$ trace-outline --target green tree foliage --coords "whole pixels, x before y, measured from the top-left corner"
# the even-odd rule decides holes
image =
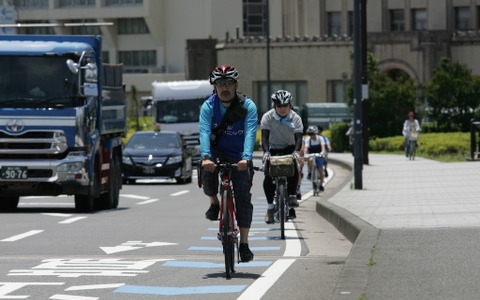
[[[433,70],[433,76],[431,80],[425,84],[424,95],[426,96],[430,108],[429,115],[432,120],[436,121],[438,126],[447,126],[455,125],[460,126],[462,131],[468,131],[470,127],[470,121],[475,115],[475,110],[480,106],[480,78],[477,76],[472,76],[471,70],[465,66],[458,63],[453,63],[449,58],[443,57],[441,61],[440,65]]]
[[[404,122],[409,111],[415,111],[416,97],[416,88],[413,81],[407,75],[402,73],[394,78],[392,78],[385,73],[380,72],[376,60],[370,52],[367,57],[369,95],[368,104],[368,119],[369,135],[372,137],[384,137],[393,136],[401,134],[401,130]],[[352,96],[354,91],[350,90]]]

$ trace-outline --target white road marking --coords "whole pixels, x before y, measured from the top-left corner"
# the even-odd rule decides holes
[[[45,215],[59,217],[70,217],[73,215],[71,214],[55,213],[42,213],[42,215]]]
[[[11,242],[19,240],[42,232],[45,230],[32,230],[27,232],[26,232],[22,234],[17,235],[1,240],[0,241],[1,242]]]
[[[120,194],[121,197],[131,198],[136,199],[140,199],[145,200],[151,198],[149,197],[136,195],[128,194]]]
[[[286,248],[284,253],[283,256],[293,257],[297,257],[300,256],[301,252],[301,245],[296,228],[295,229],[294,223],[290,222],[286,222],[285,225]]]
[[[59,222],[59,224],[69,224],[77,221],[80,220],[87,218],[88,217],[83,216],[81,217],[75,217],[67,219],[63,221]]]
[[[143,205],[159,201],[159,199],[151,199],[149,200],[148,200],[136,203],[138,205]]]
[[[98,297],[94,297],[80,296],[66,295],[59,294],[52,296],[48,299],[61,300],[95,300],[99,299]]]
[[[274,263],[261,275],[259,279],[255,280],[255,282],[248,287],[237,300],[244,300],[261,299],[264,294],[270,289],[281,276],[295,261],[295,259],[279,259]]]
[[[104,289],[117,288],[122,286],[126,284],[124,283],[119,283],[117,284],[103,284],[91,285],[87,285],[73,286],[66,289],[64,290],[67,291],[72,291],[85,290]]]
[[[172,194],[169,195],[171,196],[177,196],[191,192],[188,190],[183,190]]]

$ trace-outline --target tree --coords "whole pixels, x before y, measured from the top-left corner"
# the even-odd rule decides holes
[[[448,57],[442,58],[439,66],[434,68],[433,73],[433,77],[425,84],[424,93],[427,99],[429,106],[428,114],[431,119],[437,122],[437,126],[443,126],[450,127],[454,125],[460,126],[462,131],[468,131],[470,127],[470,120],[475,117],[476,111],[480,104],[480,77],[471,75],[471,70],[464,65],[457,63],[453,63]]]
[[[416,89],[413,80],[404,73],[401,73],[394,78],[389,77],[388,74],[380,72],[376,60],[371,53],[368,53],[367,58],[368,79],[369,91],[369,104],[368,115],[369,135],[372,137],[384,137],[393,136],[401,134],[402,125],[409,111],[415,111],[416,97]],[[350,96],[354,93],[350,90]]]

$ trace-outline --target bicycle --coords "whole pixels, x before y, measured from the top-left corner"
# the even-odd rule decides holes
[[[231,279],[231,273],[235,273],[235,249],[237,249],[237,262],[239,262],[238,241],[239,230],[236,225],[234,199],[234,195],[232,187],[231,173],[232,169],[237,167],[237,164],[227,163],[218,163],[216,168],[219,168],[220,183],[220,196],[221,194],[220,205],[219,230],[217,237],[222,243],[225,260],[226,279]]]
[[[288,196],[287,177],[290,177],[294,175],[295,169],[294,163],[298,163],[293,155],[285,155],[281,156],[270,156],[267,160],[266,167],[265,165],[261,168],[256,167],[253,169],[269,173],[266,173],[272,177],[275,183],[274,210],[275,210],[274,217],[274,222],[279,223],[281,231],[281,239],[285,239],[285,223],[288,219],[290,209],[289,205]]]
[[[407,155],[410,161],[411,160],[415,160],[416,151],[418,136],[419,138],[419,132],[414,131],[416,132],[411,132],[408,138],[407,145]]]
[[[319,177],[319,172],[324,172],[324,154],[318,153],[313,153],[308,156],[313,158],[312,162],[311,183],[312,181],[313,194],[314,196],[318,196],[321,190],[322,191],[323,191],[323,187],[321,181]]]

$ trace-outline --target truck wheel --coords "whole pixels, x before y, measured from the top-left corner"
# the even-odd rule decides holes
[[[100,203],[101,209],[108,209],[117,208],[119,201],[119,191],[121,187],[121,183],[122,181],[120,168],[119,161],[115,155],[110,163],[110,172],[111,176],[110,180],[109,191],[105,193],[100,196]]]
[[[95,198],[90,194],[88,195],[76,195],[74,196],[75,200],[75,208],[77,212],[84,213],[90,213],[94,211],[94,203]]]
[[[17,196],[9,196],[7,197],[1,197],[0,200],[0,210],[4,211],[9,210],[14,210],[17,208],[19,201],[19,197]]]

